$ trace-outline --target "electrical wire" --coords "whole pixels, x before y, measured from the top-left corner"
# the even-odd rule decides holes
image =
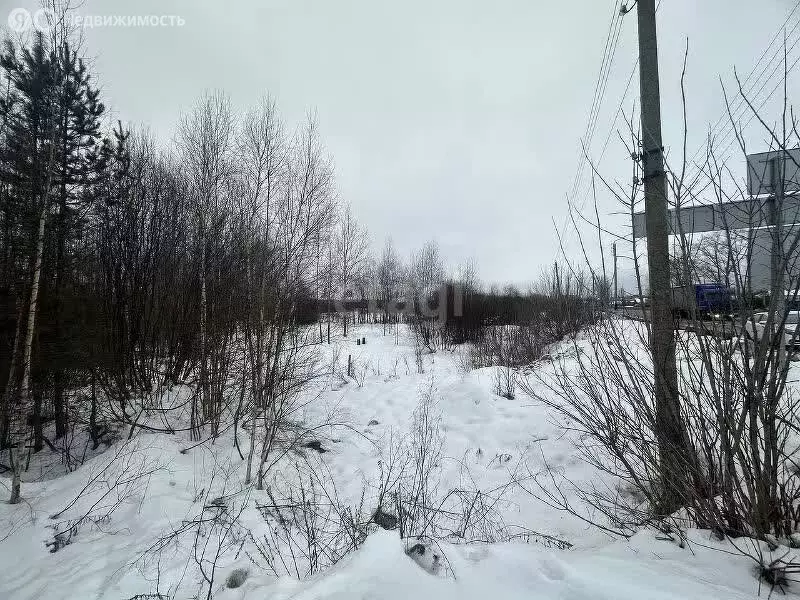
[[[757,90],[765,89],[774,78],[783,61],[782,49],[788,48],[787,57],[800,41],[800,14],[792,27],[787,32],[786,28],[792,18],[800,9],[800,0],[798,0],[794,5],[746,77],[741,83],[741,90],[737,90],[733,100],[730,104],[730,116],[727,110],[720,116],[710,130],[707,139],[712,140],[730,141],[725,148],[726,152],[735,141],[734,131],[735,123],[746,115],[750,108],[745,100]],[[706,146],[702,143],[688,162],[693,165],[692,175],[686,179],[691,182],[702,174],[702,166],[695,163]],[[763,67],[759,68],[764,60],[780,37],[781,32],[784,32],[784,44],[778,44]],[[780,84],[780,80],[758,107],[762,108],[772,96]],[[798,32],[796,38],[789,48],[789,42],[794,32]],[[772,69],[762,82],[762,78],[772,64]],[[759,73],[755,79],[748,85],[755,73]],[[752,114],[748,123],[753,119]],[[796,62],[792,64],[793,69]]]
[[[567,195],[568,207],[573,203],[580,187],[587,160],[585,151],[590,147],[595,134],[600,113],[607,88],[613,62],[619,42],[624,14],[621,9],[622,5],[621,0],[615,0],[611,20],[609,24],[600,68],[595,85],[592,101],[587,119],[586,127],[580,143],[578,161],[572,185]],[[569,221],[569,213],[564,218],[559,237],[563,238]]]

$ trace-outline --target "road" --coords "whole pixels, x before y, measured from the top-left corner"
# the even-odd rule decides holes
[[[706,333],[714,335],[718,334],[729,339],[733,337],[741,330],[740,326],[732,321],[714,321],[708,320],[697,323],[689,319],[678,319],[676,328],[687,331],[696,331],[699,327]],[[613,309],[613,313],[633,320],[646,321],[650,320],[650,309],[647,307],[623,307],[625,308]]]

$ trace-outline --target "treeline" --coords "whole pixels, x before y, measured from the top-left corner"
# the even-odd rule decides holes
[[[293,394],[292,376],[298,365],[298,325],[318,321],[318,298],[331,297],[334,289],[353,286],[366,253],[366,236],[347,208],[337,201],[331,163],[325,154],[313,119],[289,132],[269,98],[239,117],[222,94],[205,94],[177,126],[174,146],[161,148],[149,134],[107,124],[107,110],[87,64],[65,34],[37,35],[23,46],[6,39],[0,55],[0,303],[0,372],[3,388],[0,416],[0,448],[5,450],[13,476],[12,502],[19,499],[19,475],[30,453],[57,442],[78,428],[87,428],[93,446],[100,444],[108,420],[136,427],[141,416],[161,407],[161,392],[176,383],[187,383],[194,391],[187,405],[190,432],[198,438],[204,428],[216,436],[225,412],[259,417],[279,394]]]
[[[463,292],[461,316],[453,313],[456,307],[452,302],[448,307],[448,318],[442,334],[445,344],[453,345],[468,342],[470,346],[470,367],[474,368],[498,365],[506,369],[507,380],[504,384],[505,391],[497,391],[502,395],[513,395],[510,369],[529,365],[547,354],[551,345],[570,337],[597,320],[608,305],[607,285],[584,273],[561,268],[555,264],[552,269],[543,272],[533,287],[524,293],[511,285],[501,290],[494,287],[483,291],[477,286],[466,285]]]
[[[552,290],[548,292],[533,290],[524,293],[513,288],[501,291],[496,290],[467,292],[463,297],[461,315],[454,314],[455,309],[450,302],[447,326],[454,343],[475,342],[479,341],[485,329],[494,326],[546,326],[553,331],[554,341],[578,330],[590,322],[594,314],[604,307],[595,301],[584,291],[569,293]]]

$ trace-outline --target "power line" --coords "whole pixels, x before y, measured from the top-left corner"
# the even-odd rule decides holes
[[[761,69],[759,67],[778,39],[782,31],[786,33],[786,27],[800,7],[800,0],[798,0],[771,39],[769,43],[744,80],[741,84],[741,90],[737,90],[736,96],[730,106],[730,116],[734,117],[732,123],[726,110],[717,120],[710,130],[708,138],[712,140],[720,136],[723,141],[730,137],[733,132],[734,122],[743,116],[749,109],[744,97],[751,94],[756,88],[763,89],[773,78],[782,61],[775,62],[783,46],[779,44]],[[800,15],[795,23],[784,37],[785,44],[788,39],[800,26]],[[706,145],[702,144],[688,162],[694,163]],[[696,170],[689,179],[690,181],[700,175],[701,167],[695,165]],[[766,79],[762,82],[762,77],[769,67],[775,64]],[[791,52],[800,40],[800,36],[792,45],[787,54]],[[748,83],[756,72],[759,73],[748,88]],[[768,101],[775,90],[773,90],[764,102]],[[732,139],[726,149],[733,143]],[[737,115],[741,108],[741,114]]]
[[[743,100],[744,104],[741,114],[735,116],[732,110],[729,120],[729,129],[725,135],[719,138],[720,146],[727,141],[722,151],[718,154],[720,162],[724,162],[728,157],[728,152],[738,139],[736,135],[736,123],[746,116],[749,111],[749,116],[744,124],[739,130],[743,131],[752,122],[756,115],[774,95],[783,82],[784,71],[780,71],[781,76],[766,96],[756,105],[759,99],[753,99],[749,104]],[[800,55],[789,65],[789,57],[792,51],[800,42],[800,35],[788,49],[784,58],[780,61],[775,63],[770,77],[764,82],[765,86],[771,82],[780,67],[785,64],[785,74],[791,73],[800,61]],[[703,175],[703,165],[695,162],[693,175],[688,179],[690,188]],[[713,144],[716,138],[709,136],[709,142]],[[751,104],[755,111],[751,113]],[[706,146],[700,146],[702,150]]]
[[[760,111],[771,98],[778,89],[782,85],[783,81],[779,80],[768,94],[755,109],[741,128],[742,132],[751,123],[756,116],[756,113]],[[720,162],[724,163],[728,156],[728,152],[733,144],[738,140],[736,136],[731,137],[731,138],[721,154]],[[790,73],[800,62],[800,55],[789,65],[787,60],[786,74]],[[695,177],[699,177],[702,173],[702,167],[698,167],[698,171]],[[751,107],[747,106],[745,107],[748,109]],[[732,129],[730,133],[734,133]],[[798,41],[794,43],[797,45]]]
[[[591,137],[581,147],[581,161],[579,165],[579,171],[570,194],[567,199],[569,210],[565,216],[561,231],[561,237],[566,240],[568,235],[574,236],[579,234],[572,229],[567,235],[566,229],[569,219],[569,214],[580,191],[580,187],[583,182],[581,178],[587,160],[587,154],[590,154],[594,134],[594,130]],[[639,61],[638,55],[629,74],[624,92],[610,123],[608,132],[603,143],[598,162],[603,158],[615,129],[616,124],[621,114],[625,100],[630,90]],[[620,35],[625,14],[631,11],[623,11],[620,5],[620,10],[615,13],[618,17],[618,28],[612,54],[615,54]],[[578,210],[582,209],[585,204],[586,196],[581,193],[581,200]],[[661,0],[657,1],[656,11],[660,10]],[[604,84],[608,85],[608,77]],[[610,65],[607,74],[610,75]],[[595,129],[598,124],[595,119]]]
[[[743,90],[745,88],[752,77],[767,54],[778,39],[781,31],[785,31],[785,28],[789,21],[800,6],[800,0],[798,0],[782,24],[775,33],[769,43],[755,63],[742,83]],[[776,51],[760,72],[758,78],[751,85],[750,90],[756,85],[761,75],[767,67],[775,58],[780,49],[780,45]],[[724,121],[726,114],[722,114],[717,120],[712,128],[712,132],[716,130]],[[800,21],[798,21],[787,34],[790,35],[797,28]],[[744,101],[740,96],[734,100],[740,104]],[[738,110],[738,105],[733,111]]]
[[[621,32],[622,24],[622,19],[620,18],[614,43],[603,84],[601,102],[607,88],[614,57]],[[587,151],[591,148],[599,117],[600,107],[600,103],[598,103],[597,109],[591,130],[585,141],[585,147]],[[584,153],[581,171],[579,177],[582,176],[587,160]],[[574,193],[578,193],[576,189]]]
[[[571,187],[567,195],[568,207],[572,203],[580,186],[586,161],[586,154],[584,150],[586,144],[590,144],[596,130],[597,123],[610,76],[611,68],[621,32],[622,19],[621,0],[614,0],[613,10],[607,33],[603,54],[584,133],[580,144],[575,176]],[[560,237],[564,236],[570,215],[566,213],[561,229]]]
[[[638,55],[631,69],[624,92],[610,124],[608,133],[606,137],[598,159],[598,163],[603,159],[606,149],[615,130],[615,127],[620,115],[621,115],[623,106],[631,87],[632,82],[639,64]],[[656,13],[660,8],[661,4],[661,0],[658,0],[656,7]]]
[[[608,28],[600,69],[595,84],[592,101],[587,119],[587,124],[581,140],[587,139],[592,133],[601,107],[611,61],[609,58],[615,50],[621,21],[621,17],[619,8],[620,0],[615,0],[611,21]],[[579,183],[585,157],[581,149],[578,158],[578,165],[571,190],[573,196]]]

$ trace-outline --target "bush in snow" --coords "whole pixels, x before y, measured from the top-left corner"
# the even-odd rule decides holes
[[[390,513],[386,512],[381,508],[378,508],[372,516],[372,522],[384,529],[389,530],[395,529],[398,525],[398,518]]]
[[[249,575],[249,570],[244,568],[237,568],[232,571],[227,577],[225,582],[225,586],[230,589],[240,588],[245,582]]]
[[[443,564],[441,555],[435,551],[431,546],[426,544],[417,542],[410,547],[405,553],[425,571],[433,575],[439,575]]]
[[[512,400],[515,398],[516,376],[514,369],[514,362],[512,356],[515,343],[515,337],[509,327],[495,328],[498,336],[497,355],[497,361],[498,365],[493,374],[495,393],[500,396]]]
[[[141,498],[142,488],[147,485],[150,477],[165,468],[158,460],[151,457],[146,446],[137,440],[122,443],[90,464],[86,481],[75,496],[66,502],[62,508],[51,514],[49,518],[55,522],[50,526],[54,531],[53,540],[45,543],[52,553],[72,543],[73,538],[85,527],[99,529],[107,525],[111,520],[114,512],[124,504]],[[68,519],[60,520],[64,515],[71,515]]]
[[[638,490],[624,498],[614,490],[580,489],[578,494],[605,517],[597,524],[629,537],[644,525],[652,525],[672,535],[688,527],[708,528],[720,538],[781,541],[800,531],[800,476],[796,473],[800,408],[794,368],[787,355],[796,349],[800,330],[787,309],[798,300],[798,229],[770,233],[781,249],[772,251],[771,281],[755,282],[752,259],[762,242],[754,235],[764,218],[762,209],[744,213],[731,229],[723,218],[719,233],[700,237],[679,227],[674,236],[668,286],[684,287],[711,280],[726,289],[717,300],[713,315],[704,315],[694,301],[670,315],[656,310],[626,311],[624,315],[608,311],[571,344],[585,353],[576,360],[557,359],[535,373],[525,390],[560,413],[565,426],[582,434],[582,449],[586,461]],[[671,203],[675,208],[708,192],[708,205],[730,206],[732,197],[749,197],[717,159],[721,153],[711,137],[705,150],[710,167],[695,178],[684,179],[687,164],[671,164],[666,174]],[[618,198],[623,214],[637,212],[644,168],[638,150],[642,142],[637,128],[631,124],[627,150],[633,158],[633,182],[629,189],[605,187]],[[561,488],[576,488],[550,468],[530,477],[534,493],[547,502],[586,518],[567,499]],[[785,127],[773,129],[740,87],[740,91],[751,113],[780,154],[796,143]],[[642,245],[634,241],[631,248],[640,299],[642,294],[641,268],[646,262]],[[742,126],[731,112],[729,123],[737,139],[743,139]],[[764,577],[776,584],[782,577],[774,565]],[[763,565],[764,561],[744,544],[739,549]],[[675,295],[673,310],[685,303]],[[766,298],[754,287],[765,285]],[[784,97],[783,112],[792,110]],[[596,279],[608,281],[603,272]],[[668,298],[671,290],[660,288]]]
[[[304,463],[297,463],[293,472],[276,473],[271,486],[265,489],[268,501],[255,504],[266,526],[260,532],[249,530],[246,535],[248,541],[247,552],[253,562],[275,576],[287,575],[303,578],[325,570],[362,545],[367,536],[367,525],[371,519],[364,509],[364,501],[352,508],[341,501],[333,479],[322,460],[312,460],[309,456]]]

